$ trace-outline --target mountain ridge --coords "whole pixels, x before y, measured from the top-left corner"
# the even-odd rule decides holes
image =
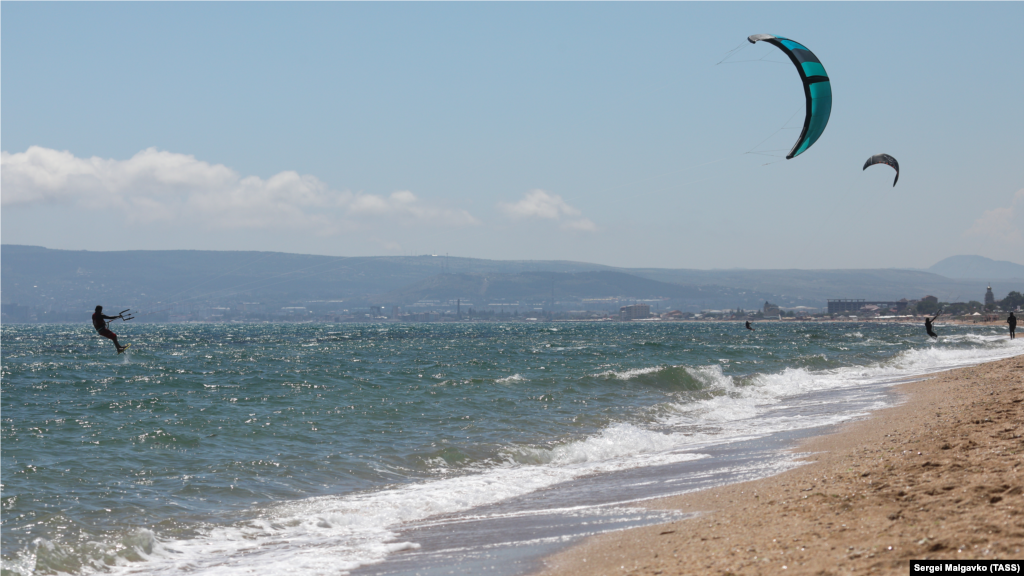
[[[340,257],[252,251],[124,251],[108,252],[61,250],[8,244],[0,245],[0,288],[4,304],[80,313],[102,303],[105,307],[232,306],[255,302],[270,306],[301,306],[314,301],[320,307],[401,306],[421,300],[469,297],[502,300],[527,300],[580,307],[584,298],[662,299],[664,305],[690,309],[759,308],[767,301],[786,307],[824,308],[828,298],[861,298],[869,300],[917,299],[931,294],[943,301],[983,300],[987,281],[975,279],[952,279],[924,270],[893,269],[765,270],[736,269],[716,270],[653,268],[623,268],[573,261],[507,261],[428,255],[414,256]],[[993,282],[998,299],[1010,291],[1024,289],[1024,280]]]
[[[1024,265],[1008,261],[1001,261],[975,255],[959,255],[946,258],[924,270],[950,278],[961,279],[972,278],[993,280],[1019,279],[1024,278]]]

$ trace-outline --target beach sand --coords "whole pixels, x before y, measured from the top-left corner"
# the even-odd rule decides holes
[[[1024,356],[941,373],[924,380],[897,385],[908,401],[844,426],[835,434],[810,439],[799,446],[808,464],[777,476],[648,502],[648,507],[698,513],[694,518],[596,536],[545,561],[543,576],[754,574],[908,574],[910,559],[1023,559],[1024,553]]]

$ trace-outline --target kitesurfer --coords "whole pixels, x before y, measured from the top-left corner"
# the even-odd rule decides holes
[[[750,321],[746,321],[746,324],[745,322],[746,329],[753,331],[754,329],[751,324]]]
[[[117,335],[107,328],[106,320],[114,320],[122,316],[107,316],[102,313],[102,306],[97,305],[92,316],[92,320],[94,327],[100,335],[112,340],[119,354],[123,352],[126,347],[119,344]]]
[[[1012,311],[1006,321],[1009,326],[1009,337],[1011,340],[1015,338],[1015,330],[1017,322],[1017,318],[1014,315]]]
[[[934,332],[932,328],[932,324],[935,319],[937,319],[941,312],[938,312],[934,317],[930,319],[926,317],[925,320],[925,326],[927,334],[931,337],[935,338],[939,337]]]

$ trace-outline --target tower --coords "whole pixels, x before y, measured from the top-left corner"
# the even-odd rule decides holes
[[[994,294],[993,294],[991,286],[989,285],[984,299],[984,303],[986,307],[990,306],[994,306],[995,302]]]

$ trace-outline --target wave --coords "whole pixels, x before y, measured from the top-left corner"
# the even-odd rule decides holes
[[[786,368],[777,373],[753,375],[744,382],[725,374],[719,364],[687,369],[711,394],[706,398],[687,397],[681,402],[669,402],[663,405],[659,422],[667,428],[688,430],[693,446],[714,442],[730,441],[738,437],[759,436],[783,430],[827,425],[859,416],[869,410],[885,406],[884,401],[867,399],[855,411],[831,410],[810,411],[788,410],[801,401],[824,402],[829,400],[816,397],[812,399],[800,398],[814,393],[869,388],[874,391],[880,385],[893,384],[911,378],[1014,356],[1024,353],[1024,343],[1019,344],[1004,337],[965,335],[961,340],[984,345],[967,348],[927,347],[903,351],[887,360],[863,366],[851,366],[819,371],[802,368]],[[866,392],[864,398],[874,393]]]
[[[544,447],[528,447],[516,448],[510,452],[511,458],[518,463],[531,464],[551,464],[562,466],[608,463],[620,458],[633,458],[643,454],[654,454],[680,447],[679,443],[671,434],[642,428],[633,424],[619,422],[606,427],[597,435],[548,448]]]
[[[686,366],[670,366],[660,365],[658,366],[631,369],[620,371],[607,371],[593,375],[593,377],[603,379],[614,379],[626,381],[634,381],[641,386],[666,391],[698,391],[707,388],[708,382],[701,378],[690,368]]]
[[[623,380],[629,380],[638,376],[645,374],[655,373],[665,369],[665,366],[653,366],[655,367],[650,367],[631,369],[620,371],[616,371],[610,370],[592,375],[597,378],[611,378]]]
[[[703,458],[701,454],[664,452],[677,444],[669,435],[618,422],[593,437],[550,448],[515,448],[514,459],[477,466],[459,475],[354,494],[308,498],[253,510],[250,518],[224,526],[200,527],[193,538],[159,539],[149,530],[134,531],[115,546],[93,547],[94,569],[105,563],[105,572],[127,574],[136,572],[138,560],[145,560],[146,574],[176,574],[184,571],[223,575],[266,573],[336,574],[379,561],[395,551],[419,548],[417,543],[396,541],[397,527],[441,515],[452,514],[524,495],[586,475]],[[39,541],[36,554],[65,557],[53,542]],[[121,551],[112,557],[110,552],[118,547]]]

